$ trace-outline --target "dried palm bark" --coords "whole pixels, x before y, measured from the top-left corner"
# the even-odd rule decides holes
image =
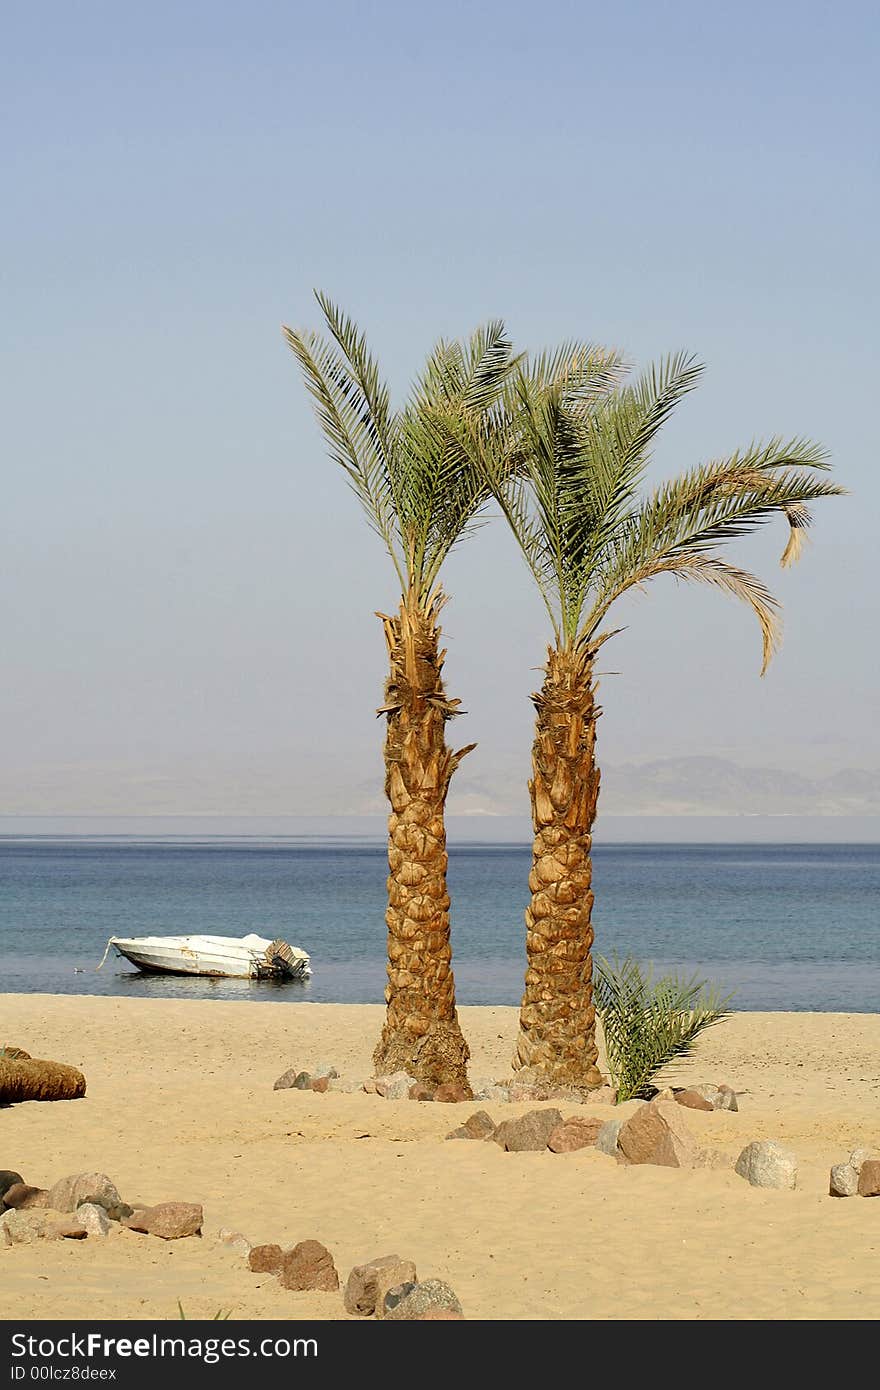
[[[441,630],[436,619],[445,600],[438,592],[428,605],[420,605],[412,593],[393,617],[381,614],[390,664],[382,710],[388,720],[385,744],[385,788],[391,808],[388,824],[388,975],[386,1020],[373,1058],[377,1074],[403,1070],[429,1083],[457,1082],[465,1084],[469,1050],[458,1023],[451,956],[446,842],[444,812],[451,776],[473,744],[454,752],[446,745],[445,724],[458,712],[459,701],[447,699],[441,675],[445,653],[439,649]]]
[[[0,1105],[24,1101],[46,1101],[76,1099],[86,1094],[86,1080],[82,1073],[74,1067],[50,1061],[27,1058],[11,1058],[0,1054]]]
[[[592,832],[601,777],[595,761],[596,724],[599,713],[595,698],[592,656],[550,648],[542,689],[532,697],[537,713],[530,788],[534,833],[530,904],[526,911],[528,964],[514,1067],[531,1067],[558,1083],[592,1089],[603,1082],[596,1065],[595,1016],[592,994]]]

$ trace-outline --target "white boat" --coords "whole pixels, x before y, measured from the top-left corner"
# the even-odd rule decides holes
[[[271,940],[253,934],[240,938],[204,935],[127,938],[110,937],[98,970],[104,965],[111,947],[144,972],[259,979],[283,979],[308,978],[312,973],[309,954],[279,939]]]

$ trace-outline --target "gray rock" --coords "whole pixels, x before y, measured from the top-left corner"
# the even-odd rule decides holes
[[[11,1209],[0,1215],[0,1245],[32,1244],[40,1240],[50,1240],[67,1238],[86,1239],[86,1230],[77,1223],[73,1216],[45,1209],[33,1209],[19,1210]]]
[[[59,1180],[49,1191],[46,1203],[50,1209],[61,1212],[74,1212],[82,1203],[92,1203],[102,1206],[113,1220],[119,1220],[132,1214],[132,1208],[124,1203],[112,1180],[104,1173],[79,1173]]]
[[[417,1277],[414,1262],[402,1260],[397,1254],[376,1258],[353,1268],[347,1281],[344,1296],[345,1309],[350,1313],[366,1317],[374,1315],[384,1318],[384,1302],[389,1291],[403,1285],[414,1286]]]
[[[83,1203],[77,1207],[74,1220],[82,1226],[88,1236],[106,1238],[114,1225],[104,1207],[94,1203]]]
[[[407,1281],[390,1289],[386,1293],[383,1305],[382,1317],[386,1319],[390,1318],[397,1307],[416,1287],[415,1281]]]
[[[714,1109],[719,1110],[738,1111],[738,1107],[736,1093],[727,1085],[718,1086],[713,1083],[704,1083],[687,1088],[712,1104]]]
[[[849,1163],[833,1165],[830,1170],[829,1195],[836,1197],[845,1197],[857,1195],[859,1183],[859,1172]]]
[[[218,1235],[220,1242],[246,1258],[249,1254],[253,1244],[240,1232],[230,1228],[219,1228]]]
[[[551,1134],[562,1122],[562,1114],[556,1107],[542,1110],[534,1110],[514,1119],[503,1121],[497,1128],[491,1139],[507,1152],[541,1151],[547,1148],[547,1144]]]
[[[293,1088],[299,1073],[296,1068],[290,1068],[277,1078],[273,1085],[273,1090],[280,1090]]]
[[[355,1079],[343,1077],[329,1077],[328,1091],[350,1094],[361,1092],[363,1088],[361,1081]]]
[[[853,1168],[858,1176],[864,1163],[875,1156],[870,1149],[861,1147],[854,1150],[850,1156],[849,1161],[849,1166]]]
[[[619,1116],[605,1122],[596,1139],[594,1147],[600,1151],[616,1158],[619,1154],[618,1143],[618,1137],[621,1129],[626,1122],[626,1116]]]
[[[385,1315],[388,1320],[416,1320],[432,1310],[446,1310],[462,1315],[462,1307],[456,1295],[449,1285],[439,1279],[430,1279],[413,1285],[405,1295],[389,1307],[387,1297]]]
[[[510,1098],[507,1086],[500,1083],[488,1082],[481,1082],[474,1090],[474,1100],[496,1103],[509,1103]]]
[[[301,1090],[311,1090],[312,1079],[310,1073],[303,1071],[296,1074],[292,1084],[293,1088]]]
[[[339,1074],[337,1070],[333,1065],[326,1062],[322,1062],[311,1069],[310,1073],[312,1080],[327,1078],[328,1080],[338,1078]]]
[[[417,1084],[417,1079],[410,1076],[403,1070],[393,1074],[376,1078],[376,1092],[385,1098],[391,1100],[405,1100],[409,1098],[410,1088]]]
[[[753,1186],[774,1189],[794,1189],[796,1185],[798,1166],[797,1156],[774,1140],[752,1141],[741,1152],[735,1165],[735,1171]]]

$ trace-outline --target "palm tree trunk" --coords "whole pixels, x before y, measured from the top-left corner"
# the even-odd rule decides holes
[[[592,999],[592,831],[599,789],[599,772],[594,759],[597,717],[592,657],[550,648],[542,690],[533,696],[537,714],[530,789],[534,830],[533,861],[529,882],[532,898],[526,913],[528,961],[514,1068],[531,1067],[555,1083],[591,1089],[601,1084],[595,1038],[595,1011]]]
[[[454,754],[445,742],[445,722],[456,714],[459,701],[447,701],[441,675],[445,652],[439,650],[440,629],[437,620],[445,599],[438,592],[426,609],[411,592],[394,617],[382,616],[390,663],[383,712],[387,717],[385,790],[389,800],[388,955],[385,1024],[373,1058],[377,1074],[405,1070],[414,1077],[433,1084],[455,1082],[466,1085],[469,1050],[457,1020],[451,953],[444,812],[450,779],[472,744]]]

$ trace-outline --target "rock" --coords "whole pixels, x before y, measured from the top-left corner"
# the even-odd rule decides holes
[[[617,1098],[617,1093],[615,1089],[610,1086],[603,1085],[589,1092],[587,1096],[587,1104],[607,1104],[612,1105],[616,1104]]]
[[[129,1229],[158,1237],[165,1240],[179,1239],[200,1234],[203,1222],[203,1210],[200,1204],[177,1202],[166,1202],[136,1212],[122,1223]]]
[[[461,1103],[473,1100],[473,1093],[469,1085],[452,1082],[447,1082],[438,1086],[434,1092],[433,1098],[436,1103]]]
[[[24,1209],[45,1208],[49,1206],[47,1190],[36,1188],[23,1183],[18,1183],[7,1188],[3,1200],[7,1209]]]
[[[330,1082],[330,1077],[323,1077],[313,1078],[311,1084],[311,1090],[316,1093],[327,1093]]]
[[[672,1098],[680,1105],[693,1110],[713,1112],[716,1107],[711,1100],[705,1098],[695,1090],[687,1089],[675,1092]]]
[[[474,1090],[474,1099],[480,1101],[487,1101],[495,1103],[508,1103],[510,1099],[509,1090],[507,1086],[501,1083],[494,1083],[490,1082],[480,1086]]]
[[[850,1164],[846,1163],[832,1166],[830,1171],[829,1188],[829,1195],[836,1197],[845,1197],[857,1195],[859,1186],[859,1174]]]
[[[416,1281],[406,1281],[401,1284],[391,1288],[386,1293],[381,1313],[377,1312],[377,1316],[387,1320],[399,1305],[416,1287]]]
[[[254,1273],[277,1273],[281,1268],[285,1253],[278,1244],[259,1244],[251,1247],[248,1256],[248,1268]]]
[[[669,1086],[658,1091],[652,1098],[653,1101],[674,1101],[676,1098],[676,1093]]]
[[[389,1290],[405,1283],[414,1284],[416,1280],[416,1269],[413,1261],[403,1261],[397,1254],[376,1258],[353,1268],[347,1281],[344,1294],[344,1306],[349,1313],[367,1317],[374,1315],[384,1316],[384,1299]]]
[[[0,1170],[0,1212],[2,1212],[5,1198],[5,1192],[11,1187],[18,1185],[25,1185],[22,1175],[13,1170]]]
[[[681,1106],[665,1101],[653,1101],[640,1107],[625,1121],[617,1137],[618,1150],[633,1164],[648,1164],[680,1168],[693,1167],[699,1149],[684,1119]]]
[[[387,1320],[417,1320],[430,1311],[450,1311],[462,1315],[461,1304],[450,1286],[438,1279],[430,1279],[416,1284],[390,1308],[386,1305],[385,1315]]]
[[[632,1163],[655,1163],[662,1168],[694,1168],[699,1150],[681,1111],[681,1106],[669,1101],[651,1101],[650,1105],[639,1105],[637,1111],[627,1119],[617,1135],[617,1150]]]
[[[113,1220],[119,1220],[132,1214],[132,1208],[124,1203],[113,1182],[107,1175],[99,1173],[81,1173],[61,1179],[49,1190],[46,1203],[49,1208],[60,1212],[75,1211],[82,1203],[92,1203],[102,1206]]]
[[[599,1151],[614,1157],[619,1157],[618,1139],[620,1132],[626,1122],[626,1117],[621,1116],[609,1120],[604,1123],[599,1131],[594,1145]]]
[[[331,1292],[339,1288],[339,1279],[331,1254],[322,1244],[314,1240],[305,1240],[284,1254],[279,1273],[279,1281],[282,1287],[298,1291],[313,1290]]]
[[[95,1203],[83,1203],[76,1210],[74,1220],[82,1226],[88,1236],[106,1238],[109,1234],[114,1224],[103,1207]]]
[[[85,1239],[87,1231],[69,1215],[49,1210],[23,1210],[11,1209],[0,1215],[0,1245],[31,1244],[39,1240],[70,1239]]]
[[[318,1079],[336,1079],[339,1075],[338,1071],[333,1065],[323,1062],[312,1068],[310,1074],[313,1080]]]
[[[449,1308],[436,1308],[419,1315],[416,1320],[464,1320],[464,1315]]]
[[[704,1083],[687,1089],[710,1103],[712,1109],[719,1110],[738,1111],[738,1105],[735,1091],[727,1085],[718,1086],[713,1083]]]
[[[404,1070],[393,1074],[376,1078],[375,1085],[376,1093],[388,1100],[408,1100],[410,1089],[417,1084],[417,1079],[409,1076]]]
[[[735,1164],[735,1156],[727,1152],[713,1149],[700,1149],[694,1159],[693,1167],[699,1169],[723,1170],[727,1171],[733,1169]]]
[[[218,1238],[220,1242],[243,1256],[248,1257],[252,1248],[251,1242],[239,1231],[223,1227],[218,1232]]]
[[[494,1136],[496,1129],[495,1123],[485,1111],[479,1111],[471,1115],[463,1125],[449,1133],[446,1137],[447,1139],[460,1138],[480,1140],[485,1140]]]
[[[360,1080],[355,1080],[348,1078],[337,1077],[329,1079],[328,1090],[332,1092],[351,1094],[358,1092],[363,1092],[365,1089]]]
[[[307,1072],[303,1071],[296,1074],[292,1084],[293,1088],[301,1090],[311,1090],[312,1080],[311,1075]]]
[[[543,1110],[533,1110],[520,1117],[504,1121],[499,1125],[492,1137],[507,1152],[540,1151],[545,1150],[551,1134],[562,1122],[561,1112],[553,1107]]]
[[[880,1158],[868,1158],[863,1161],[858,1177],[858,1195],[865,1197],[871,1197],[880,1196]]]
[[[605,1124],[599,1117],[570,1117],[552,1131],[548,1140],[547,1146],[553,1153],[566,1153],[593,1146]]]
[[[372,1094],[377,1094],[377,1088],[376,1079],[370,1078],[362,1083],[362,1089],[365,1093]]]
[[[753,1186],[774,1189],[794,1189],[796,1184],[798,1164],[796,1155],[774,1141],[752,1141],[742,1150],[735,1164],[735,1171]]]
[[[511,1103],[536,1102],[548,1100],[550,1092],[550,1086],[541,1083],[523,1082],[514,1080],[508,1088],[508,1098]]]
[[[864,1162],[873,1157],[871,1150],[862,1147],[854,1150],[850,1156],[849,1161],[849,1165],[859,1174]]]
[[[277,1078],[273,1085],[273,1090],[280,1090],[293,1088],[297,1077],[300,1073],[294,1068],[290,1068]]]
[[[424,1102],[432,1102],[434,1099],[434,1088],[422,1082],[418,1082],[409,1089],[409,1099]]]

